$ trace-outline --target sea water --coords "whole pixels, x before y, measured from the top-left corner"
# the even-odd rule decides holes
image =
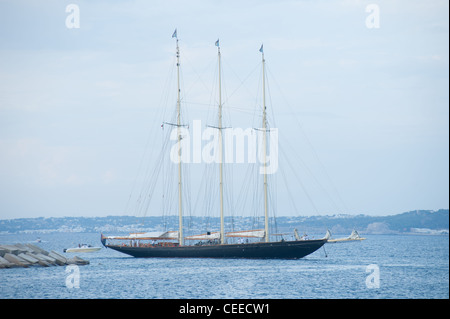
[[[129,299],[133,298],[174,299],[182,298],[195,299],[328,299],[332,298],[359,299],[449,299],[449,236],[391,235],[367,235],[367,240],[359,242],[330,243],[312,254],[300,260],[195,259],[134,258],[106,248],[93,253],[64,254],[72,256],[76,255],[90,261],[90,265],[74,267],[65,266],[0,269],[0,299],[30,298],[35,299],[50,298],[57,299],[68,298],[81,299],[114,298]],[[0,235],[0,243],[7,244],[30,242],[48,251],[54,250],[64,255],[63,249],[83,243],[100,246],[100,234],[86,233],[53,233],[49,234],[14,234]],[[39,235],[41,243],[34,242]]]

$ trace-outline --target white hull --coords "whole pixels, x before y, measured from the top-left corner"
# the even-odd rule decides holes
[[[70,253],[86,253],[93,252],[97,251],[101,249],[101,247],[78,247],[74,248],[70,248],[65,250],[65,252]]]

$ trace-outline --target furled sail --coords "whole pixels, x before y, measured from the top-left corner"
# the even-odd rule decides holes
[[[229,232],[225,235],[228,237],[245,237],[264,238],[265,236],[265,231],[263,230],[246,230],[244,231]]]
[[[220,239],[220,232],[206,232],[208,233],[196,235],[185,237],[185,240],[213,240]]]
[[[178,231],[167,231],[165,232],[152,232],[136,233],[132,233],[127,236],[102,236],[102,238],[106,239],[127,240],[153,240],[174,239],[178,239]]]

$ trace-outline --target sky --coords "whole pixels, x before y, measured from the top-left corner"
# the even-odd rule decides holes
[[[301,182],[285,188],[278,186],[277,209],[279,215],[352,214],[389,215],[418,209],[435,210],[449,207],[449,1],[385,1],[379,0],[305,1],[137,1],[40,1],[0,0],[0,219],[38,217],[132,215],[128,208],[145,157],[157,158],[161,115],[172,113],[166,109],[176,105],[175,39],[171,37],[176,27],[181,53],[183,105],[188,109],[188,123],[202,119],[204,126],[214,113],[212,106],[217,100],[217,49],[214,44],[219,38],[222,57],[223,83],[227,126],[254,127],[260,119],[255,113],[261,98],[261,54],[258,50],[263,43],[267,68],[268,114],[273,115],[270,126],[280,131],[280,143],[287,142],[276,183],[297,179]],[[75,20],[76,11],[66,10],[72,3],[79,9],[79,20]],[[287,205],[287,192],[295,202],[295,211]],[[289,166],[296,172],[282,175],[281,170]],[[199,214],[202,206],[193,204],[192,214]],[[159,207],[150,206],[150,210],[157,212]]]

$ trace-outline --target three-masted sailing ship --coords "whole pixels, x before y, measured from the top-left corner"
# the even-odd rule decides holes
[[[235,258],[298,259],[313,253],[324,245],[329,237],[329,231],[323,239],[301,240],[297,235],[295,240],[270,241],[268,207],[267,180],[267,161],[264,159],[264,229],[224,232],[224,210],[223,169],[222,106],[221,81],[221,57],[219,39],[215,44],[218,49],[218,78],[219,85],[218,120],[220,179],[219,183],[220,203],[220,231],[185,237],[183,231],[182,180],[181,152],[178,152],[178,231],[169,231],[158,233],[153,232],[141,233],[133,233],[126,236],[101,236],[101,241],[104,246],[135,257],[202,258]],[[178,146],[182,138],[180,131],[182,125],[181,121],[180,72],[180,51],[176,29],[172,36],[176,41],[177,89],[177,114]],[[263,45],[260,50],[262,57],[262,97],[262,108],[263,112],[262,117],[263,153],[266,157],[267,133],[266,105],[265,96],[265,63]],[[242,241],[239,243],[227,243],[226,239],[231,237],[248,238],[260,238],[255,242]],[[193,245],[185,244],[185,240],[198,241]]]

